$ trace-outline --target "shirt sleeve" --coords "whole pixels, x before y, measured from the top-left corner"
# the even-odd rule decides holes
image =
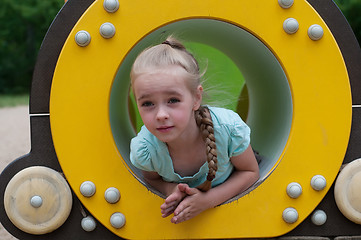
[[[233,157],[239,155],[245,151],[248,147],[250,143],[250,128],[246,125],[240,117],[235,124],[235,125],[231,126],[230,133],[230,140],[229,149],[230,157]]]
[[[146,145],[146,140],[138,136],[134,137],[131,141],[130,148],[130,159],[132,164],[137,168],[146,171],[156,171],[152,161],[151,152],[147,144]]]

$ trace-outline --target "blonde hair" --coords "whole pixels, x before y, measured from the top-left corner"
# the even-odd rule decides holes
[[[194,57],[184,46],[181,42],[174,38],[175,37],[170,36],[161,44],[145,49],[136,59],[132,67],[130,75],[132,84],[133,86],[136,77],[144,73],[151,71],[171,65],[176,65],[182,67],[186,71],[187,75],[188,83],[188,87],[193,94],[197,88],[201,83],[201,79],[204,75],[200,72],[198,62]]]
[[[181,42],[172,37],[168,37],[163,43],[146,49],[137,57],[132,67],[130,75],[133,87],[135,79],[140,75],[160,68],[172,65],[176,65],[182,67],[187,73],[188,84],[189,90],[193,93],[195,93],[197,88],[201,83],[201,79],[204,74],[200,72],[199,66],[197,61],[194,57],[185,47]],[[195,119],[201,133],[206,146],[206,152],[209,171],[207,176],[207,180],[199,186],[197,188],[202,191],[208,191],[211,187],[211,183],[215,176],[217,169],[217,156],[215,139],[214,135],[213,124],[210,113],[208,108],[204,106],[200,106],[200,108],[195,111]]]

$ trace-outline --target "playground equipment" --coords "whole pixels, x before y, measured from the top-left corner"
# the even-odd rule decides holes
[[[257,238],[282,236],[332,236],[360,234],[361,215],[360,164],[361,151],[357,144],[361,143],[360,108],[361,51],[351,29],[333,1],[301,0],[296,1],[288,0],[232,1],[198,0],[173,2],[136,0],[132,1],[104,0],[70,0],[64,6],[49,29],[40,50],[34,74],[30,102],[32,152],[10,164],[1,175],[0,185],[3,202],[0,209],[1,222],[8,231],[20,239],[115,239],[119,238],[141,239],[145,238],[162,239]],[[252,145],[264,158],[260,164],[261,179],[251,188],[235,198],[188,221],[178,225],[171,224],[169,219],[161,219],[159,207],[164,199],[154,190],[145,184],[140,173],[129,162],[129,141],[135,134],[136,117],[129,96],[129,73],[131,64],[139,52],[147,46],[158,43],[171,33],[177,33],[192,43],[216,49],[225,55],[238,67],[246,82],[241,94],[247,93],[247,122],[252,128]],[[348,164],[336,180],[335,191],[333,185],[342,164]]]

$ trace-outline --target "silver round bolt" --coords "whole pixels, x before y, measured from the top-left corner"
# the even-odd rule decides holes
[[[279,5],[283,8],[285,9],[289,8],[293,5],[294,1],[295,0],[278,0]]]
[[[310,38],[311,39],[315,41],[320,40],[323,36],[324,32],[322,27],[320,25],[314,24],[315,25],[311,25],[308,30],[308,35]]]
[[[295,182],[291,182],[293,183],[290,183],[287,187],[286,191],[289,197],[296,199],[297,198],[302,194],[302,188],[300,184]]]
[[[120,193],[119,190],[113,187],[108,188],[105,192],[105,195],[104,196],[107,202],[111,204],[113,204],[119,201],[120,197]]]
[[[89,181],[86,181],[81,184],[80,189],[81,194],[85,197],[91,197],[95,194],[96,190],[95,184],[93,182]]]
[[[83,30],[79,31],[78,31],[75,36],[75,40],[78,45],[82,47],[83,47],[87,46],[90,42],[91,41],[91,37],[89,33],[87,31]]]
[[[316,210],[313,214],[311,218],[311,220],[315,225],[319,226],[323,225],[327,221],[327,217],[326,213],[322,210]]]
[[[32,207],[37,208],[41,207],[42,203],[43,203],[43,199],[39,196],[36,195],[34,196],[30,199],[30,203]]]
[[[312,177],[311,182],[311,186],[314,190],[319,191],[323,190],[326,187],[327,183],[325,178],[321,175],[316,175]]]
[[[283,212],[282,216],[285,222],[290,223],[295,223],[298,219],[298,213],[296,209],[289,207],[290,208],[286,208]]]
[[[104,23],[100,26],[100,33],[102,37],[107,38],[105,39],[112,38],[115,34],[115,29],[114,25],[108,22]]]
[[[117,0],[104,0],[103,5],[104,8],[107,12],[112,13],[116,12],[119,8],[119,1]]]
[[[89,232],[93,231],[96,227],[96,223],[94,219],[92,217],[88,216],[84,218],[83,218],[81,222],[81,227],[82,227],[84,231]]]
[[[118,229],[122,228],[125,224],[125,216],[121,213],[117,212],[113,214],[112,215],[110,218],[110,222],[113,227]]]
[[[289,34],[293,34],[297,32],[299,28],[299,24],[297,20],[293,18],[289,18],[285,20],[283,24],[283,28],[285,32]]]

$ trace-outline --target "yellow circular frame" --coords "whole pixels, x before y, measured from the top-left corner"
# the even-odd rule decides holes
[[[82,203],[102,224],[115,234],[123,238],[138,239],[231,238],[272,237],[282,235],[293,229],[307,217],[320,202],[332,184],[342,163],[348,142],[351,125],[351,94],[347,72],[341,53],[331,32],[316,11],[304,0],[296,1],[290,9],[282,9],[276,0],[242,1],[190,0],[166,2],[158,0],[146,1],[137,0],[131,1],[120,0],[120,9],[114,13],[108,13],[103,8],[103,1],[95,1],[82,16],[72,30],[60,54],[53,78],[50,101],[50,111],[51,129],[55,148],[60,164],[71,187]],[[109,101],[113,81],[119,67],[129,51],[146,35],[164,25],[185,19],[200,19],[215,19],[233,24],[250,32],[268,46],[284,68],[290,83],[293,105],[293,116],[292,125],[287,144],[273,172],[263,183],[250,193],[236,201],[206,211],[195,218],[178,225],[171,224],[169,218],[161,218],[160,209],[163,199],[147,190],[129,171],[114,142],[109,117]],[[110,187],[116,187],[121,192],[121,200],[115,204],[108,204],[104,198],[104,191]],[[300,25],[298,32],[292,35],[286,34],[282,27],[284,20],[290,17],[297,19]],[[303,193],[297,200],[287,196],[286,187],[290,182],[297,182],[303,186]],[[96,186],[96,194],[89,198],[82,196],[79,190],[81,183],[87,180],[94,182]],[[117,28],[114,38],[104,39],[99,33],[99,27],[105,22],[110,22]],[[81,30],[87,30],[92,38],[88,47],[79,47],[74,40],[75,34]],[[299,217],[295,223],[289,224],[282,220],[282,211],[288,207],[293,207],[298,211]],[[308,27],[318,23],[324,30],[324,37],[318,41],[311,40],[307,34]],[[327,181],[327,187],[320,191],[314,191],[310,185],[311,178],[317,174],[323,175]],[[126,225],[119,229],[113,228],[109,221],[111,215],[116,212],[122,212],[126,218]]]

